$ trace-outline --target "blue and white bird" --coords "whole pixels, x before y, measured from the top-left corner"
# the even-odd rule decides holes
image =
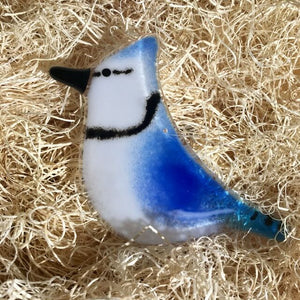
[[[228,228],[254,232],[281,241],[285,238],[281,222],[261,213],[256,209],[248,205],[233,192],[225,188],[199,160],[194,153],[184,145],[173,124],[161,97],[157,80],[156,63],[158,44],[155,37],[149,36],[137,41],[120,51],[108,57],[93,70],[89,69],[74,70],[62,67],[52,67],[49,72],[53,78],[75,88],[82,93],[88,89],[88,110],[83,155],[83,177],[90,198],[102,217],[111,225],[116,232],[125,237],[141,243],[153,244],[162,242],[162,237],[171,242],[179,242],[209,234],[223,232]]]

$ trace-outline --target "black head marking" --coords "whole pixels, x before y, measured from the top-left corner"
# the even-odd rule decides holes
[[[101,72],[94,72],[93,75],[95,77],[100,77],[101,76]]]
[[[101,71],[103,72],[98,71],[94,72],[93,75],[95,77],[100,77],[102,75],[105,77],[109,77],[111,74],[118,75],[124,74],[127,75],[133,72],[133,69],[131,68],[124,70],[120,70],[114,69],[112,72],[110,69],[106,68]]]
[[[129,74],[134,70],[132,69],[128,69],[122,72],[127,75],[128,74]]]
[[[130,69],[122,70],[113,70],[113,74],[118,75],[123,74],[127,75],[131,73],[132,71],[133,73],[133,69],[131,67]]]
[[[123,72],[119,70],[113,70],[113,74],[118,75],[122,74]]]

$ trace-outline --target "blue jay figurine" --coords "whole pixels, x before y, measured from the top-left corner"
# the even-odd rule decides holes
[[[233,192],[225,188],[203,165],[192,151],[185,146],[177,133],[161,97],[157,80],[156,61],[158,46],[156,38],[151,35],[137,41],[120,51],[108,57],[93,70],[89,69],[74,70],[62,67],[52,67],[49,72],[53,78],[74,88],[83,94],[88,88],[88,110],[83,155],[83,172],[84,180],[89,196],[95,207],[116,232],[130,239],[134,238],[138,243],[154,244],[162,242],[162,237],[171,242],[178,242],[214,233],[223,232],[228,228],[254,232],[269,238],[281,241],[285,239],[281,222],[261,213],[256,209],[248,205]],[[152,230],[142,230],[146,228],[152,228]]]

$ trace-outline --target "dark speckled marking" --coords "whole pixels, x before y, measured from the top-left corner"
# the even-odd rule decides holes
[[[273,219],[269,216],[267,216],[264,221],[265,225],[267,226],[271,226],[273,222]]]
[[[256,210],[250,218],[250,220],[255,220],[257,218],[258,214],[258,213]]]

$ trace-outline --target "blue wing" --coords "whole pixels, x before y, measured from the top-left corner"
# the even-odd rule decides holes
[[[143,133],[143,138],[139,137],[140,144],[136,145],[136,157],[142,155],[136,165],[135,189],[144,209],[149,215],[160,216],[162,221],[171,226],[194,226],[206,222],[224,223],[232,227],[247,230],[251,230],[271,238],[277,237],[278,241],[284,239],[284,235],[278,232],[282,223],[274,220],[242,202],[233,193],[228,191],[208,172],[201,165],[183,145],[174,129],[162,104],[160,104],[152,124]]]

